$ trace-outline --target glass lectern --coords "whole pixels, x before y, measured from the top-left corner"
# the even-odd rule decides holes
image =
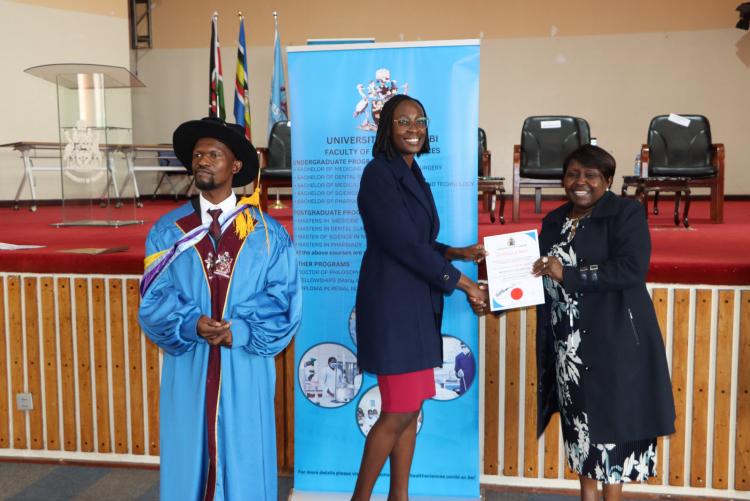
[[[138,78],[123,67],[87,64],[53,64],[27,68],[25,72],[56,84],[57,88],[58,122],[60,153],[60,170],[62,205],[62,220],[54,226],[118,226],[141,223],[136,217],[136,197],[125,198],[119,191],[116,173],[116,162],[122,159],[125,148],[132,145],[131,108],[131,88],[144,86]]]

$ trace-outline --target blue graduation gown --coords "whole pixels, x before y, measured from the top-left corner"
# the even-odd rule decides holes
[[[263,221],[256,212],[257,227],[248,236],[236,255],[225,303],[223,318],[231,322],[233,341],[232,348],[221,347],[221,369],[216,440],[217,445],[216,500],[277,500],[276,444],[274,409],[275,375],[274,357],[288,345],[301,320],[301,290],[294,251],[289,235],[279,223],[265,215],[270,243],[270,253],[267,247]],[[160,447],[161,453],[160,496],[163,501],[204,499],[208,460],[205,408],[206,375],[210,345],[197,335],[196,324],[201,315],[211,316],[211,297],[205,271],[198,250],[193,248],[182,253],[152,285],[140,302],[139,319],[144,333],[164,351],[160,397]],[[146,255],[168,248],[183,235],[184,221],[194,217],[196,227],[201,221],[189,203],[162,217],[149,232],[146,245]],[[224,232],[234,231],[233,224]]]

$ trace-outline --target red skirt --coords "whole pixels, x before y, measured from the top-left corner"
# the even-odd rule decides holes
[[[381,397],[381,412],[400,413],[415,412],[419,411],[423,401],[435,396],[434,368],[430,368],[413,372],[389,375],[378,375],[377,379]]]

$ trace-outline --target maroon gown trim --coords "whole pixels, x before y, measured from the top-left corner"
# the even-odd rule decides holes
[[[212,319],[221,322],[228,293],[235,262],[244,241],[239,239],[234,230],[234,223],[224,231],[215,248],[211,238],[208,234],[195,245],[194,249],[198,252],[210,290]],[[219,346],[210,346],[206,379],[205,409],[208,458],[204,496],[204,501],[213,501],[216,489],[218,454],[218,444],[217,429],[221,382],[221,350]],[[194,212],[177,221],[177,225],[186,232],[202,224],[200,216]]]

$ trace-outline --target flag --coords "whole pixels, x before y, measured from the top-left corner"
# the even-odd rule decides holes
[[[268,118],[268,128],[269,136],[275,122],[288,120],[286,96],[286,90],[284,80],[284,73],[278,29],[278,17],[276,12],[274,12],[275,31],[274,54],[274,66],[271,87],[271,97]]]
[[[246,48],[244,24],[244,19],[241,13],[239,15],[240,20],[238,44],[235,90],[234,109],[235,122],[239,125],[244,126],[246,139],[251,140],[251,129],[249,99],[249,94],[247,78],[247,67]]]
[[[211,35],[210,69],[209,116],[225,119],[226,115],[225,111],[222,70],[219,40],[218,39],[218,14],[215,12],[212,18]]]

